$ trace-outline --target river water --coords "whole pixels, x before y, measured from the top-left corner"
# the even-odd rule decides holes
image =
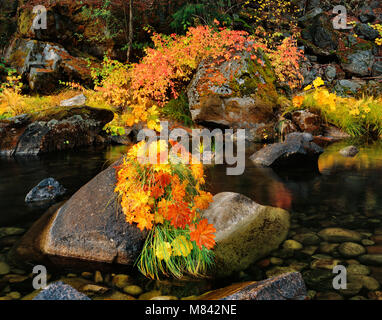
[[[291,213],[291,228],[288,238],[292,239],[302,235],[317,233],[325,228],[332,227],[346,228],[361,233],[364,240],[364,249],[374,254],[382,254],[382,142],[344,141],[326,148],[319,160],[319,172],[310,172],[299,168],[277,171],[267,168],[257,168],[247,161],[244,175],[226,177],[226,166],[215,166],[207,169],[207,177],[208,190],[215,194],[219,192],[228,191],[242,193],[261,204],[284,208]],[[24,203],[25,194],[43,178],[53,177],[62,183],[68,190],[68,197],[128,150],[125,146],[112,146],[105,150],[89,149],[78,151],[52,154],[36,158],[0,159],[0,227],[17,226],[27,228],[44,212],[45,208],[30,207]],[[326,250],[327,244],[321,240],[304,245],[304,249],[292,254],[279,250],[237,275],[235,279],[227,279],[227,284],[231,281],[258,280],[293,269],[298,269],[303,275],[311,295],[317,299],[356,298],[377,299],[379,292],[378,283],[382,286],[382,266],[368,265],[366,279],[357,277],[351,281],[359,283],[352,294],[334,291],[331,287],[332,274],[330,268],[325,268],[325,262],[330,265],[332,259],[337,259],[346,265],[361,263],[358,258],[345,258],[339,254],[337,248]],[[360,152],[355,158],[344,158],[337,151],[351,143],[358,145]],[[313,266],[316,260],[324,260],[323,268],[319,269]],[[261,147],[253,146],[250,152]],[[0,247],[0,253],[6,249]]]

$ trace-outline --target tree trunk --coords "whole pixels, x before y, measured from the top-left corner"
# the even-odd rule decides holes
[[[129,28],[128,41],[127,60],[128,61],[130,61],[132,48],[133,40],[133,4],[133,0],[130,0],[129,3]]]

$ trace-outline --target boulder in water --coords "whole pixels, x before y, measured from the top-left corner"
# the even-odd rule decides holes
[[[66,190],[58,181],[53,178],[48,178],[43,180],[28,193],[24,201],[28,203],[34,202],[47,201],[54,200],[61,196],[65,194]]]
[[[287,166],[301,164],[305,165],[312,164],[317,166],[318,156],[323,153],[323,149],[313,142],[313,136],[308,133],[296,133],[298,132],[287,135],[284,143],[277,143],[269,145],[260,150],[251,156],[250,158],[256,165],[268,167]]]
[[[228,275],[246,269],[250,264],[267,255],[272,251],[278,248],[281,243],[285,240],[290,226],[290,216],[288,212],[283,209],[260,205],[243,195],[229,192],[225,192],[214,195],[213,202],[210,206],[203,214],[216,229],[216,248],[214,249],[216,260],[216,267],[215,274],[219,277]]]

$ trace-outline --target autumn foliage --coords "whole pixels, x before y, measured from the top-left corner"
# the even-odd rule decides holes
[[[113,105],[123,106],[126,111],[125,122],[129,126],[140,121],[147,122],[150,129],[158,129],[157,114],[158,109],[164,106],[170,99],[177,98],[190,80],[201,61],[209,59],[214,67],[226,61],[238,59],[241,52],[247,51],[253,59],[258,59],[256,54],[259,50],[270,55],[271,63],[276,69],[279,80],[288,83],[293,89],[300,84],[301,76],[298,66],[298,61],[302,54],[297,48],[294,40],[288,38],[275,50],[271,50],[254,36],[250,36],[247,32],[227,29],[219,26],[219,22],[215,21],[215,26],[201,26],[189,28],[185,35],[173,34],[169,36],[156,33],[152,34],[153,47],[146,48],[145,55],[139,63],[128,66],[106,59],[104,63],[105,72],[100,76],[101,80],[97,83],[96,90],[101,94],[101,98]],[[230,79],[215,79],[221,83]]]
[[[158,278],[160,272],[180,277],[185,272],[197,275],[204,272],[208,263],[212,263],[212,255],[210,251],[215,245],[215,228],[200,216],[201,211],[207,209],[212,201],[212,194],[201,190],[205,182],[202,164],[195,162],[190,153],[172,152],[168,158],[169,144],[163,140],[149,144],[142,142],[135,145],[124,158],[122,165],[117,168],[117,183],[115,191],[119,196],[123,212],[128,223],[137,225],[138,229],[150,231],[145,246],[138,262],[138,266],[142,273],[151,278]],[[177,144],[172,143],[178,151]]]

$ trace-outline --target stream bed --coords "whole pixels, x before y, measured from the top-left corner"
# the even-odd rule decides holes
[[[289,271],[300,271],[303,275],[311,298],[327,300],[344,299],[382,299],[380,288],[382,284],[382,262],[360,261],[358,256],[348,255],[341,244],[326,242],[316,234],[326,228],[340,228],[356,231],[361,234],[362,240],[359,247],[363,247],[364,252],[382,257],[382,142],[344,141],[327,147],[319,160],[319,172],[311,172],[297,168],[276,171],[269,168],[257,168],[247,161],[245,173],[240,176],[226,176],[226,167],[222,165],[207,168],[207,189],[214,194],[227,191],[242,193],[260,204],[284,208],[291,213],[291,227],[288,237],[291,241],[288,247],[281,247],[273,253],[232,278],[214,282],[206,280],[198,281],[191,280],[187,281],[148,281],[136,273],[130,290],[134,291],[134,284],[147,294],[182,297],[195,296],[212,289],[240,281],[260,280]],[[26,229],[47,209],[27,206],[23,201],[28,191],[44,178],[52,177],[58,180],[68,191],[67,197],[73,194],[83,185],[127,151],[126,146],[112,146],[105,150],[89,149],[73,152],[57,153],[36,158],[0,159],[0,227],[20,227]],[[108,287],[113,285],[113,290],[104,293],[101,289],[88,292],[89,296],[99,299],[126,299],[135,294],[114,288],[120,287],[112,280],[113,274],[85,272],[81,274],[50,274],[51,279],[64,279],[76,288],[90,283]],[[29,274],[32,270],[22,270],[12,265],[11,272],[17,280],[9,282],[9,274],[2,279],[0,267],[0,299],[30,298],[33,290]],[[348,290],[334,290],[332,284],[333,276],[332,269],[337,263],[348,267]],[[7,261],[7,253],[18,236],[0,239],[0,266]],[[361,151],[355,158],[344,158],[337,151],[350,144],[355,144]],[[253,145],[251,152],[262,147]]]

